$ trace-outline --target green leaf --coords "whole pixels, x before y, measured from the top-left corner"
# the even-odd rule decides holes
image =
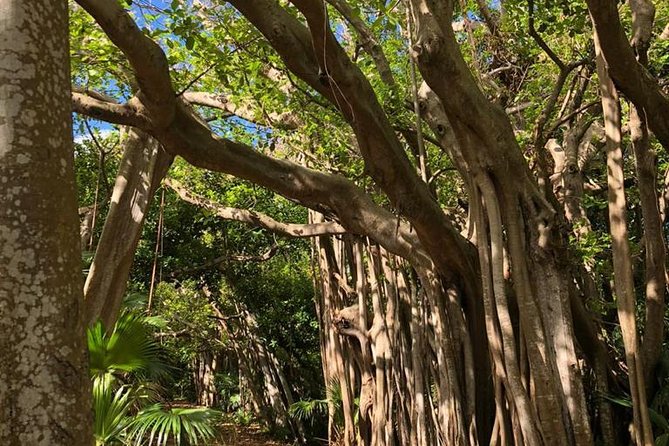
[[[92,376],[115,375],[122,373],[141,373],[151,375],[163,375],[167,368],[161,357],[160,347],[151,335],[151,325],[159,322],[155,318],[148,320],[143,316],[132,313],[124,313],[119,319],[111,332],[106,333],[100,320],[87,331],[90,371]]]
[[[135,445],[163,446],[169,444],[179,445],[184,444],[198,444],[202,441],[212,440],[216,434],[214,423],[219,417],[219,412],[211,409],[199,407],[195,408],[171,408],[167,409],[160,404],[155,404],[141,410],[136,416],[128,437]]]

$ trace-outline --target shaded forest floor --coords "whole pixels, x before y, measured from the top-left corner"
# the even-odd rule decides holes
[[[264,432],[259,424],[252,424],[245,426],[236,424],[230,420],[226,420],[220,424],[218,429],[220,434],[216,445],[225,446],[287,446],[291,444],[274,440]]]

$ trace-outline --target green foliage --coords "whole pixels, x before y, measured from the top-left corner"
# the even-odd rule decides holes
[[[665,445],[669,444],[669,351],[665,347],[662,352],[657,366],[655,372],[653,386],[655,390],[653,394],[649,396],[649,416],[654,427],[655,445]],[[631,398],[627,395],[600,395],[605,399],[619,406],[628,409],[631,413],[632,405]]]
[[[327,415],[328,411],[328,399],[318,399],[316,400],[301,400],[294,403],[290,406],[289,411],[290,416],[302,421],[310,421],[313,425],[316,416],[320,416]]]
[[[161,315],[164,319],[164,326],[161,330],[168,333],[188,332],[188,336],[165,336],[161,342],[168,355],[169,362],[175,366],[172,375],[174,382],[167,391],[170,398],[191,400],[195,399],[195,391],[192,380],[192,365],[199,352],[208,351],[218,355],[224,346],[220,337],[211,308],[206,298],[198,289],[197,283],[192,280],[183,280],[178,288],[173,284],[162,282],[157,285],[154,300],[156,313]]]
[[[236,424],[243,426],[247,426],[251,424],[254,418],[254,414],[250,412],[239,407],[233,414],[233,418]]]
[[[110,332],[106,334],[100,322],[89,328],[87,334],[90,362],[90,371],[93,382],[94,434],[97,446],[143,444],[162,446],[168,444],[195,444],[214,437],[213,425],[218,412],[205,408],[176,408],[164,409],[160,403],[153,403],[158,397],[155,384],[146,379],[163,376],[170,369],[163,361],[160,347],[153,338],[151,328],[160,322],[160,318],[143,316],[132,312],[124,312]]]
[[[649,416],[652,423],[656,429],[656,444],[665,444],[669,439],[669,420],[663,415],[651,408],[648,408]],[[631,397],[627,395],[621,396],[615,396],[602,394],[601,396],[607,400],[613,403],[631,410],[632,408],[632,404]]]
[[[120,50],[114,46],[94,20],[80,7],[74,1],[70,1],[70,57],[73,82],[76,85],[110,94],[127,94],[133,78],[133,74],[126,59]]]
[[[610,234],[598,231],[590,231],[578,238],[571,234],[570,241],[575,248],[583,263],[590,265],[594,265],[600,272],[605,264],[605,257],[602,257],[609,251],[611,240]],[[578,224],[575,224],[575,231],[578,227]]]
[[[327,421],[329,405],[333,407],[333,419],[335,428],[339,431],[344,425],[343,403],[340,382],[334,377],[328,382],[326,393],[327,397],[324,399],[319,399],[301,400],[294,403],[289,407],[289,415],[294,418],[303,421],[308,421],[312,427],[318,424],[326,425]],[[359,401],[357,397],[354,404],[358,407]],[[355,420],[357,423],[357,414]]]
[[[115,376],[124,373],[143,374],[147,376],[155,377],[165,373],[167,368],[160,355],[160,348],[150,335],[150,328],[151,320],[135,313],[127,312],[123,314],[110,332],[105,332],[103,325],[99,321],[90,328],[87,333],[89,352],[90,370],[94,379],[105,378],[110,375]]]
[[[212,424],[218,419],[219,415],[217,411],[205,408],[166,408],[159,404],[155,404],[141,410],[134,418],[133,424],[128,437],[133,441],[135,445],[160,446],[171,444],[182,445],[196,445],[215,438],[215,431]]]
[[[94,430],[95,442],[97,446],[118,445],[124,444],[127,430],[133,423],[131,412],[134,402],[131,389],[125,386],[121,386],[114,392],[110,383],[106,383],[103,379],[94,380],[93,390]]]
[[[220,400],[219,404],[224,411],[229,412],[233,412],[239,408],[240,400],[238,376],[229,371],[217,374],[216,379],[216,385]]]

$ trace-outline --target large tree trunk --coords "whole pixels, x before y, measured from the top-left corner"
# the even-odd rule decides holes
[[[124,144],[125,148],[112,194],[111,204],[89,273],[84,286],[85,304],[85,322],[90,325],[100,317],[105,327],[112,327],[116,320],[122,303],[130,270],[146,216],[154,194],[167,172],[173,158],[163,151],[158,142],[143,132],[135,129],[128,129]]]
[[[440,137],[452,130],[456,144],[451,149],[456,166],[463,176],[470,178],[470,204],[478,212],[476,233],[483,287],[484,302],[489,302],[486,308],[488,339],[499,339],[498,350],[491,353],[508,399],[508,409],[518,428],[512,431],[517,440],[532,444],[592,444],[593,440],[576,353],[569,295],[573,279],[563,263],[568,256],[563,236],[560,232],[561,219],[530,172],[506,115],[482,94],[461,55],[451,25],[453,2],[445,2],[440,6],[428,0],[412,0],[417,37],[413,50],[423,77],[438,99],[434,114],[442,122],[431,124]]]
[[[88,445],[92,443],[90,393],[82,318],[81,259],[73,165],[68,38],[68,16],[66,0],[38,0],[30,2],[19,0],[0,0],[0,210],[0,370],[0,443],[7,445]]]

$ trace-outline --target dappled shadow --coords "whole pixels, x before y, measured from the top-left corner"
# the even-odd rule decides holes
[[[271,439],[270,436],[264,433],[260,425],[254,423],[247,426],[238,425],[229,420],[227,420],[220,424],[219,429],[220,434],[215,445],[236,446],[286,446],[290,444]]]

